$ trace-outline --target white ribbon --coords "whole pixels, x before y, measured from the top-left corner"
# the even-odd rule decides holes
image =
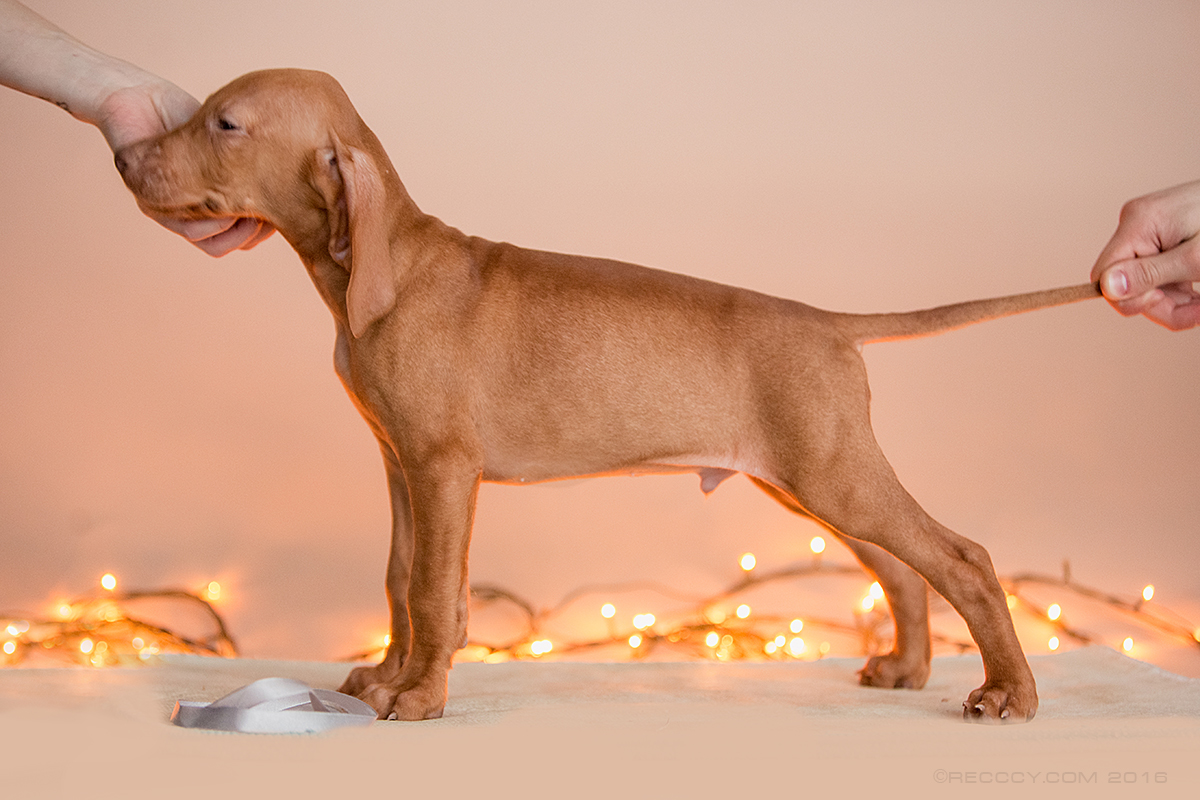
[[[181,727],[252,733],[317,733],[341,727],[370,724],[377,716],[372,707],[357,698],[328,689],[315,689],[302,682],[286,678],[267,678],[249,684],[210,704],[178,700],[170,720]]]

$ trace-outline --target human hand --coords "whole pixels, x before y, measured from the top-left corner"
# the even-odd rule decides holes
[[[121,147],[171,130],[186,122],[201,105],[181,88],[134,65],[92,49],[16,0],[0,0],[0,83],[57,105],[79,119],[98,126],[114,152]],[[237,249],[248,249],[269,236],[275,229],[261,220],[233,217],[202,220],[180,220],[156,214],[147,214],[211,255],[220,256]]]
[[[1200,280],[1200,204],[1200,180],[1130,200],[1122,209],[1117,230],[1100,255],[1091,273],[1092,279],[1099,282],[1103,294],[1120,313],[1127,316],[1141,314],[1171,330],[1183,330],[1200,325],[1200,296],[1193,283]]]
[[[201,105],[196,99],[175,85],[165,81],[118,89],[107,96],[98,106],[95,123],[114,152],[126,145],[167,132],[185,123]],[[214,257],[221,256],[238,249],[250,249],[271,235],[275,229],[262,219],[227,217],[197,220],[180,219],[156,213],[144,212],[167,229],[182,236],[201,250]]]

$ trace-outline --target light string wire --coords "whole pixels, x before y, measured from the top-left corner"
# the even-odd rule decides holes
[[[71,663],[97,667],[131,665],[164,653],[187,653],[209,656],[238,657],[239,651],[228,624],[209,599],[185,589],[169,588],[157,590],[116,592],[107,589],[60,604],[56,619],[16,613],[0,614],[0,665],[15,666],[34,653],[49,655]],[[211,627],[211,631],[201,635],[189,635],[135,616],[130,608],[146,601],[156,601],[175,609],[199,609]]]
[[[892,646],[891,615],[866,599],[883,595],[876,584],[850,622],[803,615],[751,614],[748,605],[739,603],[747,593],[764,586],[819,577],[838,577],[860,581],[867,576],[859,566],[825,563],[818,555],[810,562],[769,571],[748,570],[723,590],[709,595],[690,594],[653,581],[585,585],[569,591],[558,602],[543,609],[504,587],[478,584],[472,588],[472,600],[481,607],[504,603],[517,611],[523,619],[523,632],[502,643],[468,640],[469,659],[488,661],[540,658],[548,654],[569,655],[625,644],[631,657],[645,657],[657,646],[671,647],[691,656],[718,660],[808,658],[828,655],[825,643],[814,651],[795,636],[803,631],[830,631],[857,637],[858,652],[837,654],[867,656],[883,653]],[[1178,614],[1144,596],[1154,588],[1149,585],[1136,601],[1081,584],[1071,578],[1069,563],[1065,563],[1062,578],[1028,571],[1000,578],[1011,611],[1021,610],[1032,618],[1051,624],[1057,633],[1082,645],[1106,642],[1104,638],[1068,624],[1058,604],[1042,606],[1022,591],[1031,586],[1052,587],[1099,603],[1132,618],[1143,628],[1165,633],[1200,654],[1200,629]],[[555,621],[584,599],[607,600],[633,592],[651,592],[689,605],[665,621],[648,614],[635,615],[631,629],[608,619],[608,636],[553,641],[544,634]],[[932,643],[941,649],[959,653],[978,650],[973,641],[932,631]],[[387,648],[383,646],[349,655],[343,661],[378,660]],[[1128,652],[1133,638],[1129,637],[1120,646]],[[737,604],[737,611],[729,614],[722,609]],[[931,592],[931,601],[947,605]]]
[[[654,581],[590,584],[573,589],[552,605],[541,609],[519,594],[503,587],[484,584],[473,586],[471,594],[477,610],[498,604],[515,609],[522,621],[522,632],[501,643],[470,639],[464,656],[469,660],[498,661],[578,654],[624,645],[627,658],[643,658],[661,646],[688,657],[727,660],[819,658],[830,654],[828,642],[812,649],[799,634],[825,631],[857,639],[857,652],[835,654],[873,656],[892,647],[890,614],[873,601],[884,597],[876,583],[848,621],[801,614],[789,615],[753,613],[744,596],[762,587],[829,577],[861,582],[867,576],[859,566],[824,562],[818,553],[811,561],[772,570],[757,570],[752,555],[742,556],[742,574],[721,591],[709,594],[688,593]],[[108,588],[60,605],[58,618],[0,613],[0,665],[14,666],[36,651],[86,666],[115,666],[139,663],[157,654],[175,652],[235,658],[240,653],[226,620],[203,593],[177,589],[118,592]],[[1029,596],[1029,588],[1046,587],[1096,602],[1146,629],[1168,636],[1200,654],[1200,628],[1152,599],[1154,586],[1147,586],[1136,600],[1082,584],[1073,579],[1068,562],[1059,576],[1024,571],[1002,579],[1010,610],[1051,625],[1056,634],[1083,645],[1105,642],[1105,638],[1069,624],[1058,602],[1046,607]],[[615,607],[608,601],[601,608],[607,624],[607,635],[553,640],[545,632],[586,599],[609,600],[635,592],[649,592],[685,605],[661,619],[650,613],[635,615],[631,625],[616,621]],[[201,610],[211,630],[201,635],[188,635],[134,615],[132,607],[146,600]],[[977,649],[971,640],[932,632],[935,647],[961,653]],[[340,661],[379,660],[387,644],[351,654]],[[1122,645],[1130,651],[1133,639],[1129,636]]]

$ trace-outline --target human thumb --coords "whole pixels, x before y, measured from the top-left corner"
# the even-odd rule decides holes
[[[1161,253],[1143,257],[1139,257],[1116,263],[1104,271],[1100,278],[1100,286],[1105,298],[1116,301],[1139,297],[1159,287],[1175,283],[1194,281],[1200,273],[1200,262],[1191,241],[1183,245]]]

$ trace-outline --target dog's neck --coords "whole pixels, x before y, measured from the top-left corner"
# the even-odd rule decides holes
[[[348,327],[347,295],[354,255],[351,249],[349,254],[332,252],[331,209],[319,208],[300,224],[279,229],[281,233],[301,258],[319,294],[340,327]],[[381,175],[383,179],[386,199],[383,205],[387,212],[385,237],[389,251],[388,263],[392,266],[398,292],[402,290],[401,284],[413,279],[411,267],[416,263],[415,244],[420,239],[410,233],[434,219],[423,213],[412,199],[385,154],[380,153]]]
[[[331,256],[327,247],[323,249],[315,248],[303,250],[294,246],[319,294],[340,327],[349,327],[346,299],[350,273]]]

